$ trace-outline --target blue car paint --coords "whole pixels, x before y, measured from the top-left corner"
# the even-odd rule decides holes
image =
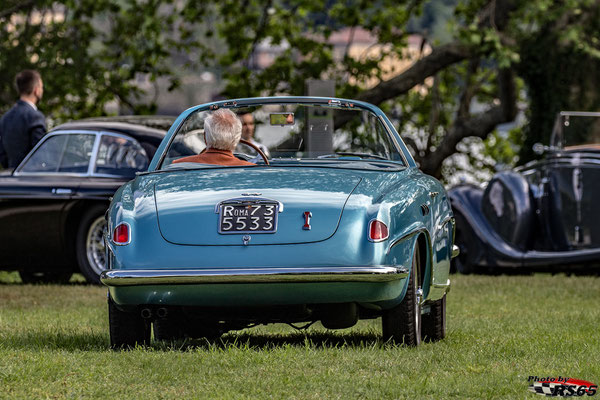
[[[119,189],[109,210],[109,231],[119,222],[129,222],[132,232],[132,244],[118,247],[109,242],[112,269],[207,268],[289,266],[326,266],[397,265],[409,268],[417,240],[423,240],[426,248],[423,285],[426,300],[440,299],[449,288],[448,277],[453,230],[452,213],[443,187],[434,179],[421,173],[416,167],[410,154],[388,119],[377,107],[365,103],[339,99],[374,112],[383,120],[395,137],[409,167],[395,170],[336,169],[311,165],[292,168],[298,174],[322,176],[321,180],[301,184],[307,195],[314,195],[321,188],[335,188],[336,180],[346,176],[351,183],[344,184],[344,195],[352,193],[347,199],[340,216],[339,195],[327,228],[332,229],[331,221],[338,220],[332,235],[317,231],[312,243],[286,244],[268,244],[274,236],[267,234],[255,235],[248,246],[244,246],[237,235],[219,235],[216,231],[217,215],[213,211],[214,226],[207,228],[208,236],[222,237],[221,245],[208,242],[204,245],[180,245],[169,242],[161,234],[155,194],[156,189],[172,193],[195,185],[177,176],[189,177],[204,173],[225,178],[228,174],[252,173],[251,183],[239,185],[238,191],[271,189],[271,170],[284,167],[272,167],[260,166],[242,169],[228,167],[193,170],[156,172],[161,156],[179,126],[192,112],[233,103],[218,102],[190,108],[177,119],[159,148],[149,168],[150,173],[139,176]],[[346,285],[342,291],[333,289],[337,285],[327,284],[317,285],[331,290],[317,290],[318,296],[304,284],[287,285],[288,291],[282,289],[282,294],[294,293],[294,302],[303,299],[303,291],[308,302],[314,294],[312,301],[338,302],[355,293],[355,301],[376,307],[389,308],[399,303],[404,296],[408,279],[403,279],[390,284]],[[164,304],[171,301],[176,302],[195,293],[191,302],[218,303],[219,299],[228,298],[230,304],[233,292],[244,292],[242,285],[212,285],[212,290],[195,291],[188,287],[149,288],[129,287],[110,287],[111,293],[117,303],[131,303],[147,301],[151,304]],[[375,244],[367,239],[368,223],[374,217],[388,224],[391,238]],[[248,105],[266,101],[281,102],[282,98],[266,99],[243,99],[236,101],[236,105]],[[306,98],[287,97],[282,99],[291,103],[308,103]],[[174,186],[167,189],[160,184],[166,179],[173,179]],[[309,99],[327,104],[329,98]],[[422,205],[426,205],[431,212],[424,216]],[[320,197],[321,204],[327,204],[327,198]],[[301,208],[287,207],[299,212]],[[298,215],[298,227],[302,221]],[[198,232],[186,232],[192,236]],[[222,295],[215,296],[215,290]],[[249,304],[247,299],[241,304]]]
[[[283,211],[278,214],[279,227],[276,234],[264,233],[253,233],[252,244],[275,244],[304,243],[324,240],[332,236],[337,227],[346,201],[361,180],[351,171],[330,169],[308,168],[299,170],[294,168],[261,167],[246,169],[204,169],[183,171],[159,177],[155,186],[155,194],[160,230],[165,240],[177,244],[200,245],[242,245],[240,234],[225,235],[217,233],[218,221],[214,206],[224,200],[240,197],[242,193],[260,193],[261,198],[274,199],[284,204]],[[311,230],[303,230],[305,210],[313,213]]]

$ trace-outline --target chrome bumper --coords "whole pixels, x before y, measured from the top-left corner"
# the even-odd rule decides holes
[[[321,267],[287,268],[280,267],[264,268],[189,269],[155,269],[133,270],[106,270],[101,274],[100,279],[103,284],[109,286],[189,284],[236,283],[299,283],[322,282],[387,282],[397,280],[408,276],[408,269],[392,266],[370,266],[368,267]]]

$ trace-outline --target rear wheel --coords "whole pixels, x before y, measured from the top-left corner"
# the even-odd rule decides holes
[[[146,345],[150,343],[150,322],[142,317],[139,312],[127,312],[119,310],[113,300],[109,296],[108,303],[109,324],[110,338],[110,345],[112,349],[132,348],[138,345]]]
[[[445,338],[446,332],[446,294],[440,299],[435,301],[431,304],[429,313],[422,316],[422,330],[423,340],[429,342],[438,341]]]
[[[100,284],[100,275],[106,266],[106,261],[105,246],[103,237],[106,226],[104,215],[106,211],[106,206],[98,205],[91,208],[86,212],[81,220],[76,240],[76,247],[77,259],[80,270],[88,282],[96,284]]]
[[[408,286],[406,292],[405,296],[401,303],[392,309],[386,310],[382,316],[382,322],[383,340],[392,342],[398,344],[404,344],[410,346],[418,346],[421,341],[421,301],[422,291],[418,284],[418,274],[420,270],[419,251],[418,245],[416,245],[414,251]]]
[[[73,273],[69,271],[69,272],[61,271],[63,272],[41,272],[19,271],[20,277],[23,283],[28,284],[63,284],[68,283]]]

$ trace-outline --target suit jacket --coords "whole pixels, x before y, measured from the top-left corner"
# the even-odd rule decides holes
[[[29,152],[39,141],[46,134],[45,116],[38,110],[36,110],[24,101],[20,100],[0,119],[0,163],[5,167],[12,168],[16,168]]]
[[[190,156],[181,158],[174,161],[173,163],[192,162],[207,164],[220,165],[232,166],[255,165],[255,164],[239,159],[233,155],[231,151],[222,150],[210,148],[198,155]]]

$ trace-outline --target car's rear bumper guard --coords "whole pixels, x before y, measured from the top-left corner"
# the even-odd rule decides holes
[[[248,268],[191,269],[155,269],[133,270],[106,270],[101,274],[100,281],[107,286],[186,284],[235,283],[300,283],[323,282],[387,282],[401,279],[408,276],[408,270],[404,268],[395,266],[352,266],[350,267],[322,267],[286,268],[282,267]]]

